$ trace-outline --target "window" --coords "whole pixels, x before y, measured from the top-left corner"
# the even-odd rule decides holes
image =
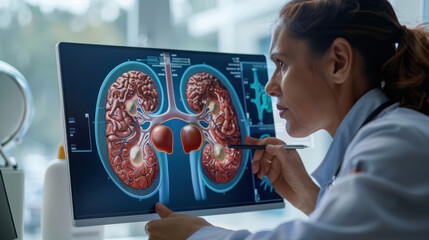
[[[75,1],[70,0],[60,1],[20,0],[1,0],[0,5],[0,59],[10,64],[19,70],[26,78],[29,83],[35,103],[35,115],[33,123],[22,143],[11,153],[17,160],[20,167],[24,169],[26,182],[25,189],[24,239],[41,239],[40,232],[40,221],[42,197],[43,176],[50,160],[56,158],[58,145],[62,140],[62,124],[60,120],[60,107],[58,81],[56,67],[55,45],[59,42],[65,41],[122,45],[126,44],[126,32],[128,8],[132,6],[134,0],[110,0],[106,1],[96,0],[91,1],[87,0]]]
[[[424,0],[423,5],[423,22],[429,22],[429,0]]]

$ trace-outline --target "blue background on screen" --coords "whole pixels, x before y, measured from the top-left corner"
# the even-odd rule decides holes
[[[62,43],[59,46],[61,67],[62,87],[66,125],[67,143],[72,190],[73,206],[75,219],[83,219],[135,215],[149,213],[154,213],[154,204],[159,201],[158,193],[147,199],[134,198],[126,194],[116,186],[104,169],[95,145],[94,122],[98,93],[105,78],[116,66],[127,61],[139,61],[167,52],[182,58],[190,58],[191,66],[197,64],[207,64],[216,68],[229,79],[239,98],[245,114],[252,117],[257,110],[255,105],[250,103],[249,98],[254,97],[247,85],[243,85],[243,79],[227,69],[234,59],[246,64],[265,65],[266,61],[263,55],[226,54],[172,50],[153,49]],[[169,182],[170,186],[170,200],[168,207],[175,211],[181,211],[260,204],[267,202],[283,202],[282,198],[268,190],[264,191],[259,179],[251,174],[250,167],[250,158],[247,162],[246,169],[241,179],[234,188],[225,193],[217,193],[206,188],[207,200],[195,201],[192,185],[188,154],[183,153],[179,130],[188,123],[180,120],[174,119],[163,123],[173,131],[174,141],[173,155],[168,155]],[[257,137],[266,134],[275,135],[273,118],[272,113],[264,112],[263,124],[256,125],[258,119],[248,120],[254,124],[249,124],[250,136]],[[179,110],[186,112],[180,99],[178,88],[181,76],[188,67],[175,68],[177,76],[172,78],[175,89],[176,104]],[[267,83],[268,77],[265,66],[258,75],[259,81],[263,84]],[[93,149],[90,151],[71,151],[71,144],[79,149]],[[165,78],[159,76],[160,80],[166,95]],[[152,68],[158,75],[164,68]],[[72,117],[75,121],[72,127],[68,119]],[[242,76],[251,76],[250,73],[241,72]],[[73,129],[73,138],[70,137],[70,129]],[[85,121],[85,116],[88,112],[87,118],[90,124]],[[258,198],[255,197],[255,189],[258,193]]]

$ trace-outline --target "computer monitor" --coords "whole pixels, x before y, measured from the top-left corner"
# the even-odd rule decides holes
[[[9,202],[6,191],[5,184],[3,178],[1,168],[0,170],[0,210],[1,208],[0,215],[0,239],[8,240],[15,239],[18,237],[16,231],[12,215],[10,208]]]
[[[259,138],[275,135],[271,98],[264,93],[264,86],[268,79],[266,60],[263,55],[204,52],[70,43],[59,43],[57,47],[58,67],[64,129],[64,139],[69,170],[74,222],[76,226],[82,226],[148,220],[157,218],[154,207],[158,201],[163,202],[174,211],[200,215],[227,213],[277,208],[284,207],[283,199],[275,192],[266,177],[261,179],[251,173],[250,166],[253,153],[249,150],[225,148],[228,144],[242,144],[247,135]]]

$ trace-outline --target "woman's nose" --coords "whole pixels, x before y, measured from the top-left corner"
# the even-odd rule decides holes
[[[279,97],[281,94],[281,90],[279,86],[276,81],[276,77],[273,75],[267,83],[265,87],[265,92],[270,96],[275,97]]]

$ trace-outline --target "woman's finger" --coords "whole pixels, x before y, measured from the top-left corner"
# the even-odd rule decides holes
[[[255,162],[254,160],[251,164],[252,169],[252,173],[255,174],[259,171],[260,167],[260,162],[258,161]]]
[[[265,150],[267,154],[271,154],[275,157],[273,158],[274,160],[271,169],[273,169],[273,171],[270,175],[268,172],[267,177],[268,177],[270,181],[272,181],[276,180],[279,174],[281,174],[282,168],[282,162],[280,161],[287,161],[288,159],[288,155],[287,151],[291,151],[285,149],[280,145],[271,145],[271,144],[266,146]]]
[[[277,138],[273,137],[268,137],[261,139],[256,138],[248,136],[246,136],[244,140],[244,143],[250,145],[261,145],[272,144],[276,145],[281,144],[285,144],[285,142]]]
[[[255,161],[256,162],[261,160],[263,155],[265,151],[261,149],[257,149],[259,150],[255,150],[255,152],[253,156],[253,161]]]
[[[148,222],[145,226],[145,230],[146,234],[150,235],[153,231],[153,229],[157,227],[157,225],[162,221],[160,220],[152,220]]]
[[[285,143],[285,142],[277,138],[273,137],[267,137],[262,139],[261,140],[262,144],[265,145],[271,144],[274,145],[284,145]]]
[[[287,155],[286,149],[285,149],[280,145],[274,145],[270,144],[265,147],[265,151],[269,154],[276,156],[278,158],[282,159],[286,159]]]
[[[255,152],[253,156],[251,167],[252,167],[252,173],[257,175],[260,179],[261,178],[267,174],[270,170],[270,165],[272,158],[273,160],[273,155],[272,155],[261,149],[262,150],[255,150]],[[283,144],[285,143],[281,140],[273,137],[268,137],[263,139],[259,139],[248,136],[244,139],[245,144],[254,145],[278,144]]]
[[[175,215],[175,213],[160,202],[159,202],[155,205],[155,209],[158,214],[159,215],[161,219]]]
[[[281,140],[273,137],[268,137],[261,139],[259,139],[247,136],[245,139],[245,144],[252,145],[258,145],[277,144],[283,144],[285,143]],[[253,157],[253,161],[259,161],[262,159],[263,155],[266,152],[263,150],[256,150]]]
[[[282,174],[282,167],[280,162],[277,158],[273,158],[271,165],[270,171],[268,172],[267,176],[268,180],[272,183]]]
[[[263,140],[255,138],[248,136],[245,137],[244,143],[248,145],[264,145],[264,144]],[[253,161],[259,161],[261,159],[262,155],[264,152],[264,150],[256,150],[253,156]]]
[[[267,173],[269,169],[269,165],[273,157],[274,156],[268,153],[264,150],[257,150],[259,154],[256,159],[255,156],[252,163],[252,173],[255,174],[259,172],[264,172],[260,174],[264,174]]]
[[[244,143],[248,145],[256,145],[259,144],[257,143],[261,141],[260,139],[249,136],[246,136],[244,140]]]
[[[260,162],[265,152],[265,151],[261,149],[259,150],[255,150],[252,161],[252,173],[254,174],[258,173],[261,168],[261,164]],[[246,137],[245,142],[246,144],[253,145],[262,145],[264,144],[262,140],[250,137]]]
[[[273,155],[272,155],[268,153],[264,153],[263,157],[262,155],[262,160],[260,162],[260,169],[258,173],[258,177],[261,178],[263,177],[270,171],[271,167],[271,163],[273,159]]]

